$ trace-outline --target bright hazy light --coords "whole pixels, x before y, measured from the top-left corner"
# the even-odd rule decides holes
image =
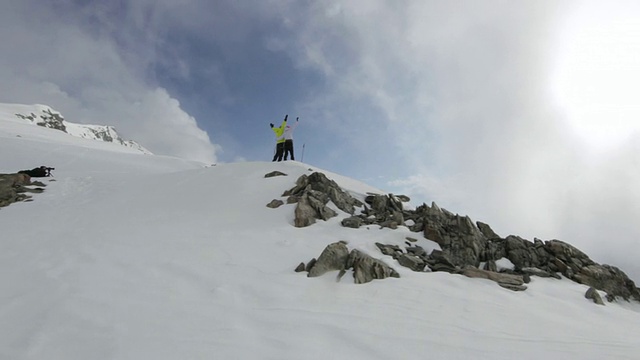
[[[577,7],[562,28],[554,86],[555,96],[566,115],[570,126],[576,133],[595,148],[602,149],[612,148],[626,140],[632,133],[640,131],[640,6],[634,2],[576,2]]]

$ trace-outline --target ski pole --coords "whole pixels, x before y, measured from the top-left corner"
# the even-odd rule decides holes
[[[301,162],[303,162],[304,158],[304,154],[305,146],[307,144],[303,143],[302,152],[301,158]]]

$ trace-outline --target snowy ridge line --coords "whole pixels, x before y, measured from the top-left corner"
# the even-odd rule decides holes
[[[126,147],[130,148],[145,154],[153,154],[149,150],[132,140],[125,140],[119,135],[113,126],[101,125],[79,124],[66,121],[61,113],[46,105],[37,104],[33,105],[7,104],[0,104],[0,118],[7,119],[11,118],[29,122],[29,123],[47,128],[58,130],[73,136],[81,138],[117,144]]]

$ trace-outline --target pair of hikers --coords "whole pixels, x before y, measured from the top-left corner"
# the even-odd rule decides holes
[[[279,127],[275,127],[273,123],[270,123],[270,126],[274,132],[276,136],[276,152],[274,156],[272,161],[283,161],[283,155],[286,162],[289,153],[291,160],[294,160],[293,131],[297,126],[299,122],[299,118],[296,118],[296,122],[292,125],[287,124],[288,115],[286,115],[282,123]]]

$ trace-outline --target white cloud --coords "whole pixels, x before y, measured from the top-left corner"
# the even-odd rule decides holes
[[[168,154],[209,163],[216,163],[215,153],[221,150],[217,145],[212,145],[206,132],[199,129],[195,119],[182,110],[178,101],[172,98],[164,89],[160,88],[146,92],[142,98],[129,109],[128,119],[132,122],[131,131],[136,133],[135,138],[149,145],[150,148],[162,148]],[[161,126],[147,126],[151,123]]]
[[[549,82],[556,49],[556,36],[566,15],[576,3],[558,4],[552,1],[520,2],[488,1],[434,2],[430,1],[396,2],[332,1],[318,4],[294,21],[295,37],[288,50],[301,68],[316,68],[328,78],[329,89],[307,105],[326,125],[346,134],[355,129],[358,135],[349,140],[363,147],[402,149],[374,159],[380,173],[393,162],[404,162],[414,173],[389,184],[419,201],[434,201],[449,209],[489,223],[502,235],[515,234],[527,237],[558,238],[571,242],[597,257],[605,253],[603,241],[615,229],[615,239],[608,239],[606,247],[619,249],[616,256],[618,263],[632,264],[627,259],[639,255],[626,252],[624,246],[639,233],[635,220],[640,217],[640,196],[629,189],[637,188],[638,153],[627,149],[608,161],[595,161],[588,147],[568,125],[551,97]],[[343,129],[346,118],[349,129]]]
[[[115,126],[125,138],[136,140],[154,153],[177,156],[210,163],[216,162],[217,145],[212,144],[207,134],[199,128],[194,118],[181,109],[180,104],[165,90],[153,84],[145,75],[145,67],[152,55],[149,43],[141,42],[139,48],[134,48],[121,37],[112,36],[112,30],[107,26],[94,29],[83,25],[84,18],[68,21],[58,18],[51,9],[25,1],[22,5],[4,4],[0,17],[0,34],[10,49],[0,60],[0,72],[4,85],[0,90],[0,98],[5,102],[28,103],[44,103],[62,112],[70,122],[94,123]],[[104,18],[100,14],[109,10],[98,7],[92,9],[91,15],[99,19]],[[188,67],[182,67],[181,73],[188,76]]]

